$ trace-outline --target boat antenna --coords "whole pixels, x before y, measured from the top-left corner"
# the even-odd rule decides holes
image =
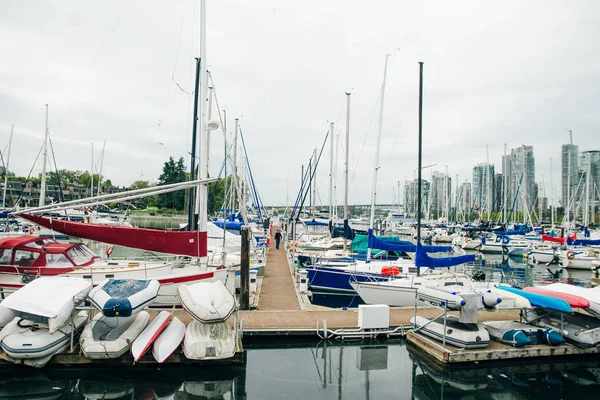
[[[419,103],[418,126],[418,178],[417,188],[418,192],[417,219],[417,256],[419,251],[421,236],[421,218],[422,196],[422,179],[421,181],[422,173],[422,108],[423,86],[423,62],[419,62],[420,73],[419,90]],[[417,276],[420,276],[420,268],[417,266]]]

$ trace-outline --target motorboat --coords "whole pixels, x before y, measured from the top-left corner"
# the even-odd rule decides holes
[[[48,325],[31,316],[25,318],[17,317],[3,328],[0,332],[0,344],[3,350],[12,361],[24,359],[30,360],[29,366],[42,367],[50,360],[53,355],[60,353],[68,349],[71,344],[71,340],[76,340],[79,334],[83,328],[88,318],[88,311],[81,311],[76,314],[72,320],[68,320],[66,324],[51,333]]]
[[[559,256],[561,265],[566,268],[571,269],[578,269],[589,270],[593,268],[593,263],[600,260],[600,249],[596,247],[570,247],[566,250],[562,250]]]
[[[565,340],[580,347],[594,347],[600,344],[600,320],[591,316],[580,313],[569,314],[565,314],[536,309],[524,310],[524,318],[530,323],[543,329],[546,328],[553,329],[561,333]]]
[[[555,346],[564,343],[564,339],[560,332],[551,327],[539,327],[515,321],[487,321],[482,323],[489,333],[491,338],[501,343],[516,347],[522,347],[528,345],[547,344]]]
[[[459,322],[458,317],[452,315],[448,315],[445,320],[442,316],[436,319],[429,319],[424,317],[418,316],[411,318],[410,322],[415,331],[447,344],[452,345],[456,347],[468,349],[484,348],[490,345],[490,338],[488,332],[481,323],[472,323],[466,324]]]
[[[80,346],[83,353],[88,359],[113,359],[118,358],[127,352],[135,340],[146,327],[150,319],[150,314],[144,310],[134,315],[127,317],[106,317],[102,313],[98,313],[84,328],[79,340]]]
[[[116,317],[118,316],[127,317],[135,314],[147,307],[156,300],[160,286],[158,280],[114,279],[107,279],[91,290],[88,296],[91,304],[100,310],[106,317]]]
[[[91,282],[77,278],[55,276],[40,278],[23,287],[2,301],[2,307],[18,312],[22,318],[33,319],[47,325],[49,332],[53,333],[66,324],[71,317],[74,307],[84,300],[92,288]]]
[[[234,311],[236,304],[235,297],[229,291],[222,282],[201,282],[191,285],[180,285],[178,288],[178,295],[182,305],[190,314],[195,319],[202,323],[214,323],[224,321],[230,317]]]

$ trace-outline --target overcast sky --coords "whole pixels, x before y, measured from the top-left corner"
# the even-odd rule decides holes
[[[207,0],[207,57],[221,110],[227,110],[227,131],[233,131],[234,119],[239,117],[256,186],[265,205],[284,205],[288,196],[292,204],[299,190],[301,169],[326,136],[330,122],[335,122],[335,138],[339,137],[337,179],[338,203],[343,203],[343,176],[346,90],[351,92],[350,167],[350,203],[369,204],[372,188],[379,101],[386,52],[390,54],[385,95],[377,203],[393,202],[398,182],[413,179],[417,164],[418,102],[418,61],[424,61],[423,165],[438,164],[423,171],[426,180],[433,170],[448,171],[453,179],[472,181],[472,166],[489,158],[500,173],[504,142],[509,150],[524,144],[534,146],[537,179],[550,193],[550,158],[554,158],[554,197],[560,197],[560,145],[568,142],[568,128],[582,151],[600,149],[600,3],[593,1],[316,1]],[[49,129],[58,169],[91,170],[93,142],[96,162],[106,140],[102,173],[116,185],[128,186],[137,179],[156,181],[168,156],[183,157],[189,167],[195,55],[199,55],[199,1],[1,1],[0,5],[0,148],[5,156],[11,125],[15,126],[9,169],[23,176],[41,172],[41,161],[33,165],[44,138],[45,104],[49,104]],[[328,204],[329,144],[317,172],[319,203]],[[211,142],[211,174],[216,175],[223,159],[222,134],[214,131]]]

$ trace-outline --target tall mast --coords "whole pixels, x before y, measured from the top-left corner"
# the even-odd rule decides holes
[[[332,121],[330,124],[330,161],[329,184],[329,219],[333,221],[333,177],[334,155],[334,124]]]
[[[90,197],[94,197],[94,145],[92,141],[91,148],[91,161],[90,180]]]
[[[11,131],[9,139],[7,158],[4,174],[5,174],[5,182],[4,186],[3,195],[2,206],[5,207],[6,205],[6,197],[8,182],[8,172],[10,157],[11,148],[12,140],[13,135],[14,125],[11,126]]]
[[[239,178],[238,175],[238,168],[237,161],[238,157],[237,154],[238,146],[237,142],[239,126],[239,118],[235,118],[234,138],[233,143],[234,151],[233,168],[233,172],[234,176],[232,193],[233,205],[232,209],[235,209],[235,204],[238,193],[237,183]],[[241,202],[239,206],[241,209]]]
[[[317,150],[316,147],[313,151],[313,164],[312,183],[312,210],[313,218],[316,214],[316,191],[317,187],[316,182],[316,177],[317,169],[316,171],[317,163]]]
[[[590,182],[591,168],[591,153],[588,153],[588,164],[586,174],[586,200],[584,216],[584,226],[589,226],[589,216],[590,196],[590,188],[591,180]]]
[[[46,104],[46,113],[45,134],[45,138],[43,148],[43,162],[42,169],[41,184],[40,193],[39,206],[45,206],[46,177],[46,173],[47,155],[47,147],[49,131],[48,128],[48,104]]]
[[[196,159],[197,137],[198,113],[198,105],[199,93],[200,77],[201,59],[196,57],[196,71],[195,78],[194,101],[192,132],[191,159],[190,164],[190,180],[195,180],[195,163]],[[188,214],[188,230],[192,231],[196,229],[196,222],[194,216],[194,202],[195,198],[194,193],[195,187],[189,187]]]
[[[208,72],[206,73],[200,73],[200,80],[200,117],[198,123],[200,128],[199,143],[199,153],[202,159],[199,162],[199,176],[203,177],[207,176],[207,171],[204,157],[208,154],[208,135],[204,129],[207,124],[206,107]],[[201,184],[197,186],[197,196],[195,213],[198,215],[197,230],[203,232],[207,229],[207,184]],[[201,14],[200,27],[200,58],[207,66],[206,49],[206,0],[201,0],[200,9]]]
[[[349,230],[348,223],[348,197],[349,157],[349,143],[350,121],[350,97],[351,93],[346,92],[347,107],[346,118],[346,129],[345,152],[345,165],[344,169],[345,177],[344,207],[343,213],[344,223],[344,235],[343,250],[345,251],[347,247],[346,240],[346,236]]]
[[[554,228],[554,193],[552,175],[552,158],[550,158],[550,179],[551,197],[550,201],[551,213],[551,223],[552,231]]]
[[[507,150],[507,146],[505,142],[504,147],[504,151],[503,164],[504,168],[503,175],[503,224],[507,224],[507,205],[508,183],[508,167]]]
[[[97,194],[99,195],[100,193],[102,177],[101,176],[103,168],[103,161],[105,152],[105,148],[106,140],[104,140],[101,156],[100,163],[99,173],[99,177],[97,185]]]
[[[419,62],[420,71],[419,92],[419,105],[418,128],[418,176],[417,189],[418,193],[417,220],[417,247],[421,246],[420,245],[421,233],[421,213],[422,195],[421,197],[422,185],[421,181],[422,173],[422,108],[423,86],[423,62]],[[420,269],[421,268],[417,267],[417,276],[420,276]]]
[[[377,178],[379,166],[379,160],[382,126],[384,103],[385,88],[387,72],[387,66],[389,55],[390,54],[386,54],[382,87],[381,88],[381,101],[379,113],[378,136],[377,136],[375,160],[375,165],[374,169],[372,193],[371,202],[371,207],[369,227],[370,231],[372,231],[374,226],[374,216],[376,197]],[[367,249],[367,254],[366,261],[369,262],[371,258],[371,250],[370,245]]]

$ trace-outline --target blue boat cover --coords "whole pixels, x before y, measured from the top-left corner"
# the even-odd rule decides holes
[[[390,239],[380,239],[374,235],[371,229],[369,229],[368,234],[368,244],[369,248],[374,249],[402,252],[417,252],[417,245],[407,241],[396,240]],[[447,252],[452,251],[452,247],[448,246],[420,246],[427,252]]]
[[[439,268],[444,267],[450,267],[466,263],[475,261],[475,255],[466,255],[447,257],[431,257],[428,255],[427,246],[423,246],[418,243],[415,260],[415,265],[418,267]]]
[[[107,294],[113,298],[126,298],[147,288],[151,280],[116,279],[113,279],[106,282],[102,288]]]
[[[310,226],[328,226],[329,224],[325,222],[316,221],[314,218],[312,221],[305,222],[305,225]]]
[[[585,246],[600,245],[600,240],[584,239],[578,239],[574,240],[569,237],[567,237],[567,244],[570,245],[581,245]]]

